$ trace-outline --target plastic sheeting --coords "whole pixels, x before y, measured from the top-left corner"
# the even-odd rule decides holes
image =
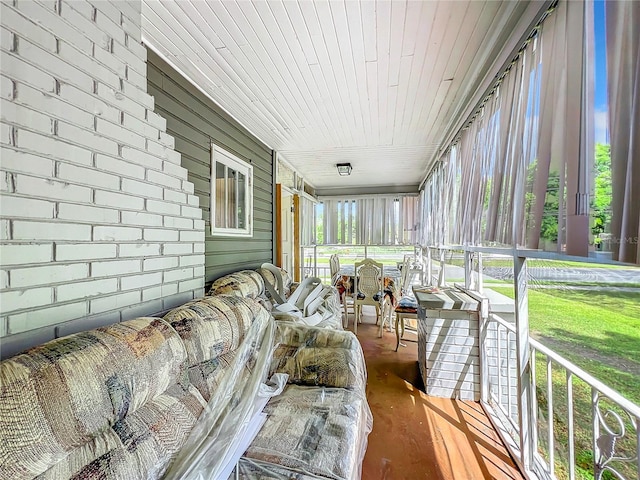
[[[211,480],[230,478],[257,479],[359,479],[368,436],[372,426],[372,417],[365,395],[366,369],[363,352],[354,333],[283,322],[273,322],[260,317],[252,325],[233,362],[165,478]],[[269,375],[274,384],[264,384]],[[282,390],[287,379],[291,384]]]
[[[281,395],[272,399],[265,409],[267,420],[241,460],[239,466],[239,477],[245,479],[265,479],[314,478],[351,480],[361,478],[361,466],[367,444],[367,436],[372,426],[372,417],[363,392],[341,388],[309,387],[289,385]]]
[[[270,374],[285,373],[290,384],[280,396],[271,399],[264,410],[267,420],[238,464],[238,477],[249,480],[288,479],[361,479],[361,467],[373,421],[365,392],[367,373],[363,351],[357,338],[352,332],[313,327],[293,323],[277,322],[276,341],[277,345],[271,365]]]
[[[271,373],[282,372],[289,376],[288,383],[311,386],[341,387],[364,392],[366,387],[367,371],[363,352],[357,337],[350,331],[339,331],[317,327],[309,327],[297,324],[278,322],[276,337],[278,344],[271,363]]]
[[[258,316],[249,329],[244,340],[240,346],[233,362],[228,368],[217,389],[189,435],[188,439],[165,475],[167,479],[216,480],[224,478],[230,464],[235,465],[237,458],[251,439],[249,434],[259,420],[259,415],[269,398],[280,393],[286,381],[286,375],[280,374],[272,377],[272,382],[267,385],[266,381],[275,345],[275,323],[267,316]]]
[[[166,479],[212,480],[240,478],[247,479],[359,479],[368,436],[372,426],[372,416],[366,398],[366,365],[361,347],[353,332],[304,325],[298,318],[290,322],[274,322],[269,316],[258,315],[252,324],[227,370],[214,391],[208,404],[179,454],[165,475]],[[341,310],[334,287],[323,286],[323,296],[316,312],[323,312],[328,324],[336,318],[341,329]]]

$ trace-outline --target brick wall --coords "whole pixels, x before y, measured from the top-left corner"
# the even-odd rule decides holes
[[[146,48],[141,44],[140,1],[115,0],[17,0],[1,2],[1,16],[0,148],[0,236],[2,240],[0,286],[0,337],[4,337],[2,356],[10,355],[19,347],[94,326],[160,312],[204,293],[204,223],[198,201],[171,136],[166,134],[166,121],[154,112],[154,98],[147,94]]]

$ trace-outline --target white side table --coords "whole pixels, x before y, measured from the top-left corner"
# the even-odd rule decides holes
[[[480,397],[479,313],[480,303],[468,295],[454,288],[428,289],[415,287],[414,292],[418,305],[418,362],[427,394],[439,397],[478,401]]]

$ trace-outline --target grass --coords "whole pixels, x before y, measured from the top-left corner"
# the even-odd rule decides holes
[[[635,265],[628,265],[604,263],[587,262],[583,262],[563,260],[535,259],[527,259],[527,265],[531,268],[537,267],[552,268],[593,268],[616,269],[622,269],[635,268]],[[510,258],[499,258],[483,257],[483,267],[497,267],[504,268],[506,267],[513,268],[513,260]],[[447,258],[447,263],[459,266],[463,266],[464,262],[462,258]]]
[[[636,404],[640,404],[640,295],[636,293],[613,291],[588,291],[561,289],[530,290],[529,295],[529,321],[532,335],[564,357]],[[574,402],[577,478],[592,478],[591,387],[577,378],[573,385]],[[556,442],[557,458],[567,458],[566,446],[567,442],[567,406],[566,374],[564,370],[556,365],[552,371],[554,402],[554,430]],[[540,354],[536,360],[537,397],[542,430],[546,427],[547,398],[546,385],[546,361]],[[632,438],[623,438],[617,442],[617,451],[635,455],[636,441]],[[566,461],[557,463],[559,479],[567,475]],[[513,298],[513,289],[504,287],[493,287],[495,291]],[[627,474],[627,478],[633,478],[634,470],[626,466],[616,464]],[[635,430],[627,421],[628,436],[635,436]],[[547,435],[541,433],[541,442]]]

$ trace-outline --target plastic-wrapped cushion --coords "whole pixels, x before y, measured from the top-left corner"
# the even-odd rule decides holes
[[[316,480],[319,478],[314,475],[305,475],[297,471],[291,470],[273,464],[269,464],[244,457],[239,460],[238,466],[239,478],[243,480]],[[236,476],[232,476],[227,480],[234,480]]]
[[[184,342],[188,356],[188,365],[192,366],[221,356],[236,349],[241,344],[248,329],[259,311],[264,310],[258,302],[250,298],[227,295],[210,296],[189,302],[170,311],[164,318],[178,333]]]
[[[284,323],[278,323],[277,327],[277,339],[280,344],[299,346],[309,346],[320,347],[343,348],[350,349],[360,347],[359,342],[356,336],[352,332],[341,330],[335,330]]]
[[[185,344],[188,355],[188,377],[208,402],[215,391],[227,369],[234,361],[238,347],[245,339],[248,330],[257,317],[264,318],[268,317],[268,313],[255,299],[223,295],[218,295],[189,302],[169,312],[164,318],[178,333]]]
[[[261,309],[252,322],[243,340],[226,368],[224,368],[211,398],[197,424],[190,433],[185,444],[166,474],[166,478],[179,478],[183,480],[205,479],[210,480],[226,478],[223,474],[228,465],[233,466],[246,447],[243,443],[244,438],[249,432],[263,406],[271,396],[279,394],[287,379],[281,375],[277,386],[265,386],[270,360],[273,354],[275,331],[274,322],[266,310]]]
[[[218,388],[219,385],[222,380],[227,369],[235,360],[237,352],[233,351],[224,355],[199,363],[188,368],[188,373],[189,381],[198,389],[205,401],[209,401]]]
[[[243,271],[234,272],[219,278],[214,281],[207,295],[210,296],[223,294],[254,298],[258,298],[265,295],[264,281],[262,277],[258,272],[251,270],[241,270]]]
[[[294,324],[278,323],[277,337],[278,343],[271,365],[271,373],[279,372],[288,374],[290,383],[303,385],[318,386],[340,387],[354,389],[364,392],[367,378],[366,366],[361,346],[354,334],[347,331],[333,331],[316,327],[308,327]]]
[[[284,469],[304,475],[335,479],[355,479],[361,476],[361,465],[367,445],[367,436],[372,426],[372,417],[363,392],[338,388],[304,387],[289,385],[281,395],[272,399],[265,409],[268,419],[244,455],[248,459],[259,463],[262,469],[267,471]]]
[[[163,458],[179,448],[180,436],[172,440],[165,446],[149,434],[150,425],[142,426],[139,435],[135,432],[126,432],[119,428],[156,404],[177,403],[173,412],[161,421],[162,427],[170,431],[191,430],[204,405],[202,397],[187,381],[183,367],[187,354],[176,332],[162,319],[141,318],[55,340],[0,363],[0,430],[2,437],[0,444],[0,478],[21,479],[44,474],[42,478],[67,478],[105,455],[117,455],[118,450],[126,448],[128,460],[159,466],[151,472],[160,472],[168,458]],[[139,438],[138,442],[126,444],[129,438]],[[164,400],[168,396],[177,400]]]
[[[154,479],[161,478],[172,459],[183,446],[190,432],[204,408],[204,403],[199,396],[195,396],[178,385],[174,385],[162,394],[116,423],[106,433],[84,448],[74,450],[67,458],[36,478],[43,480],[67,478],[82,479],[92,478],[145,479]],[[75,472],[71,477],[69,472]]]

